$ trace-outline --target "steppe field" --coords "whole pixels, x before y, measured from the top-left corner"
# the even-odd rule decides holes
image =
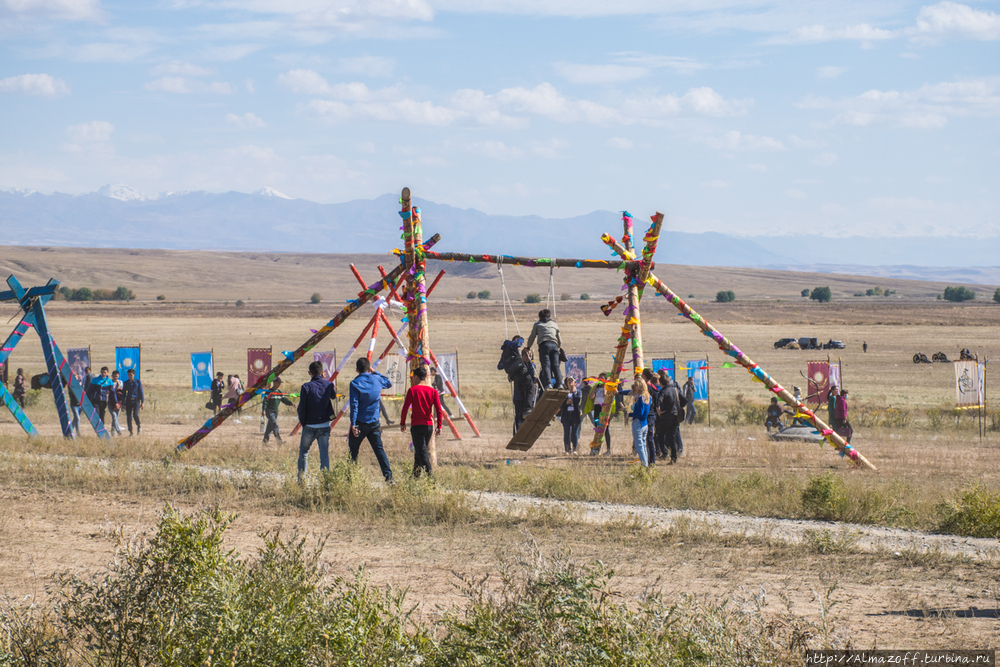
[[[404,589],[410,624],[428,624],[483,608],[486,597],[510,600],[550,574],[613,570],[604,590],[609,601],[636,609],[657,600],[698,640],[766,656],[774,664],[800,664],[804,648],[991,648],[1000,641],[1000,410],[987,407],[983,439],[974,415],[955,411],[952,364],[913,364],[913,354],[943,352],[955,360],[961,348],[992,358],[1000,340],[1000,307],[983,286],[972,303],[953,304],[935,299],[946,285],[926,282],[742,269],[662,266],[655,273],[784,386],[801,385],[808,360],[841,359],[858,449],[879,471],[854,470],[829,447],[769,441],[760,422],[769,393],[739,368],[723,368],[723,353],[660,297],[648,290],[641,304],[645,356],[710,361],[711,415],[683,429],[685,455],[676,466],[637,467],[624,421],[612,422],[612,456],[563,455],[561,426],[554,423],[528,453],[507,451],[512,415],[509,385],[496,367],[502,340],[518,331],[526,337],[540,306],[523,304],[524,296],[548,291],[548,271],[505,268],[506,288],[517,303],[505,319],[496,266],[449,265],[429,304],[430,336],[434,350],[459,354],[460,393],[483,437],[456,418],[461,440],[444,431],[437,441],[435,483],[410,481],[409,437],[390,426],[382,434],[399,484],[383,486],[370,450],[363,444],[359,471],[344,464],[346,424],[339,424],[330,443],[334,472],[321,479],[314,448],[306,488],[294,484],[297,438],[287,437],[296,422],[294,410],[283,406],[279,420],[286,444],[261,444],[258,406],[229,421],[191,450],[177,455],[175,445],[207,420],[206,395],[190,392],[190,352],[214,350],[216,370],[246,375],[246,347],[294,350],[361,288],[347,268],[352,261],[370,283],[394,257],[19,248],[0,248],[0,268],[30,286],[54,277],[69,287],[132,288],[137,299],[129,303],[52,302],[47,308],[50,328],[61,349],[91,345],[94,367],[114,364],[114,346],[141,344],[146,403],[141,436],[100,440],[86,430],[76,442],[61,439],[50,393],[36,396],[26,412],[43,435],[29,440],[5,410],[0,413],[0,581],[7,614],[52,604],[65,577],[103,576],[110,561],[124,562],[161,525],[167,504],[193,518],[217,509],[237,515],[225,532],[225,546],[252,558],[275,534],[305,537],[323,575],[351,581],[359,567],[374,588]],[[620,308],[606,319],[598,305],[621,293],[620,276],[612,271],[560,269],[555,272],[556,312],[567,354],[587,353],[589,374],[608,370],[621,323]],[[602,518],[600,508],[623,505],[706,511],[665,525],[648,522],[639,511]],[[374,310],[367,305],[318,347],[345,353]],[[868,548],[859,539],[876,526],[913,531],[905,548]],[[33,332],[15,349],[10,364],[33,375],[45,369]],[[802,336],[843,340],[845,350],[774,350],[775,339]],[[763,531],[722,531],[716,516],[761,517]],[[831,286],[835,300],[824,305],[799,296],[815,286]],[[286,388],[308,379],[302,362],[285,374]],[[785,528],[806,520],[827,522],[789,537]],[[876,285],[896,292],[886,297],[852,297]],[[0,315],[13,328],[19,310],[3,302]],[[713,303],[717,290],[735,290],[735,303]],[[387,410],[397,420],[401,401],[392,399]],[[491,299],[465,298],[486,289]],[[951,535],[930,545],[926,535]]]

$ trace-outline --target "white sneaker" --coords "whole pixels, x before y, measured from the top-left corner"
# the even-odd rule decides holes
[[[239,424],[243,423],[240,421],[242,420],[237,419],[234,418],[234,423]]]

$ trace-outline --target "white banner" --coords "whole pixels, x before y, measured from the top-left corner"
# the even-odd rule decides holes
[[[457,360],[457,351],[450,353],[444,353],[436,354],[436,358],[440,366],[444,372],[444,378],[450,382],[456,391],[460,391],[459,382]]]
[[[831,362],[829,365],[829,377],[830,387],[836,386],[839,390],[843,388],[841,381],[841,371],[839,362]]]
[[[963,407],[977,406],[981,404],[979,401],[980,395],[979,369],[975,360],[954,361],[956,385],[956,407]]]
[[[406,352],[396,346],[396,354],[388,354],[382,362],[383,366],[380,371],[389,378],[393,384],[392,388],[383,391],[383,395],[391,395],[398,396],[405,395],[408,376],[408,367],[406,359]]]

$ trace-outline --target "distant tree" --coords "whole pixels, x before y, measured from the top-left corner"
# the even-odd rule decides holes
[[[861,292],[856,292],[852,295],[855,297],[862,297],[866,296],[866,294]]]
[[[482,290],[477,293],[477,298],[482,300],[486,300],[490,299],[491,294],[491,290]]]
[[[801,296],[803,297],[807,297],[810,295],[810,291],[808,288],[804,288],[801,292]]]
[[[936,297],[937,300],[942,300],[942,296],[941,294],[937,294]]]
[[[726,303],[735,301],[736,295],[731,289],[727,291],[721,291],[717,292],[716,301],[722,303]]]
[[[541,302],[541,298],[540,294],[535,293],[533,294],[528,294],[525,298],[524,302],[530,304],[536,304]]]
[[[157,301],[164,301],[166,300],[166,296],[164,295],[159,295],[156,297]],[[228,301],[227,304],[228,306]]]
[[[235,302],[235,306],[238,307],[242,307],[245,305],[243,300],[241,299],[240,299]]]
[[[816,300],[820,302],[829,302],[832,298],[832,293],[829,287],[815,287],[810,294],[810,300]]]
[[[310,302],[313,304],[319,304],[322,300],[322,296],[318,293],[313,293],[310,298]]]
[[[114,292],[115,300],[124,301],[130,301],[135,299],[135,296],[132,290],[122,286],[118,286]]]
[[[1000,287],[999,289],[998,287],[993,296],[993,300],[998,303],[1000,303]]]
[[[587,293],[581,293],[580,297],[580,300],[590,300],[591,296]]]
[[[467,299],[476,299],[477,297],[477,292],[473,290],[473,291],[468,292],[466,296]]]
[[[571,294],[565,292],[560,294],[560,300],[565,301],[567,301],[571,299]]]
[[[94,300],[94,294],[92,290],[86,287],[82,287],[74,291],[70,299],[76,301],[90,301]]]
[[[880,286],[875,286],[872,291],[875,296],[881,296],[885,294],[885,290]]]
[[[870,288],[866,290],[865,295],[866,296],[873,296],[876,294],[875,293],[874,289]]]
[[[950,286],[945,288],[943,295],[943,299],[953,302],[962,302],[976,299],[975,298],[975,293],[971,290],[964,286],[952,287]]]

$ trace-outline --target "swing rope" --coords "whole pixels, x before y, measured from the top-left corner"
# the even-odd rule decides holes
[[[504,317],[505,331],[505,340],[509,340],[508,324],[507,319],[507,309],[509,308],[512,320],[513,319],[518,336],[521,336],[519,329],[513,307],[505,284],[505,280],[502,267],[502,263],[498,261],[497,267],[501,280],[503,302],[502,305]]]
[[[554,260],[550,260],[550,271],[548,293],[545,305],[550,306],[553,321],[557,320],[555,305],[554,276]]]

